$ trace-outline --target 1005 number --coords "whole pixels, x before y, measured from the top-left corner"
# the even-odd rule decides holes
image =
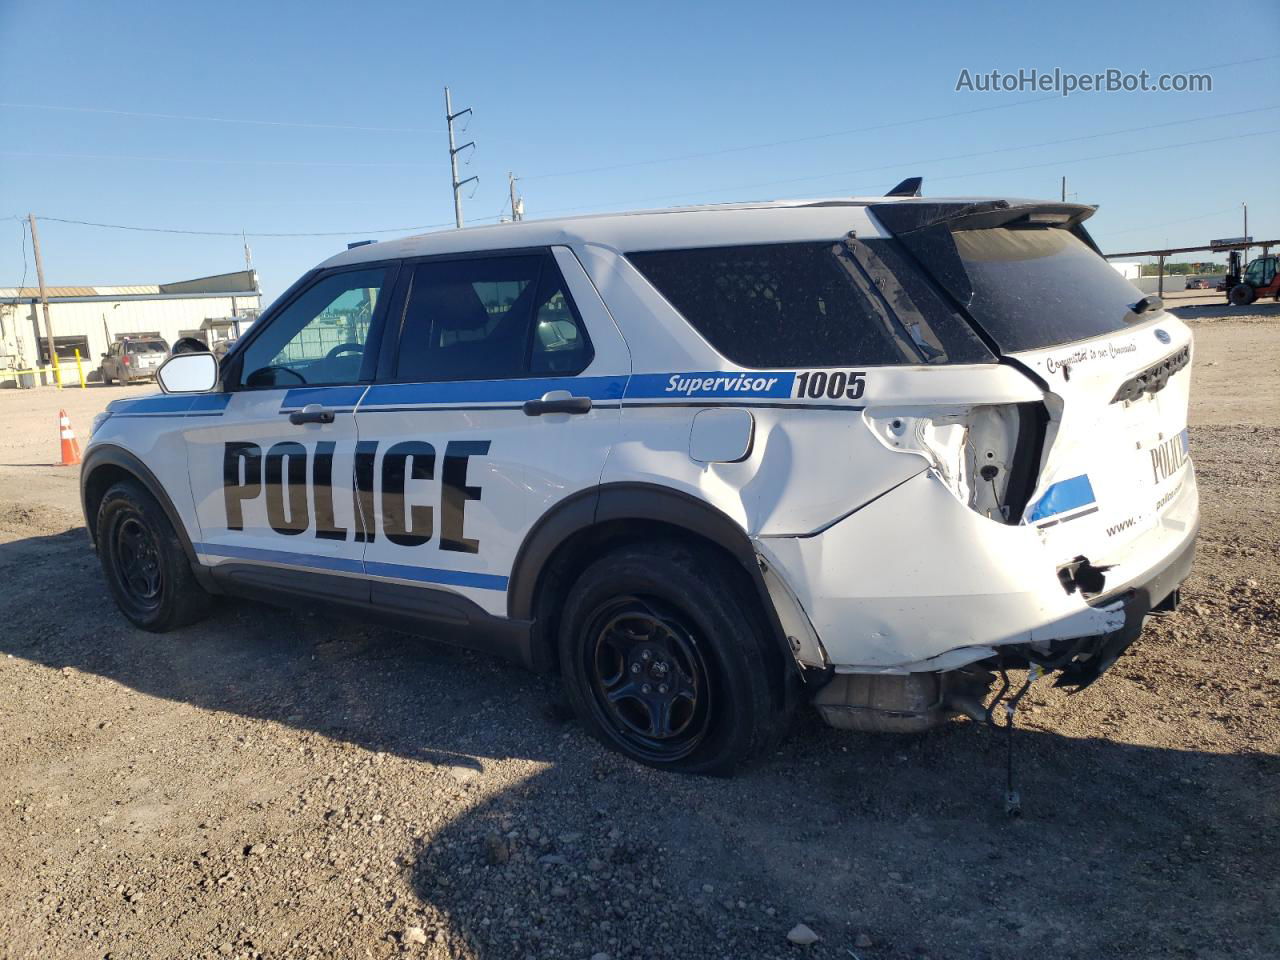
[[[801,372],[797,378],[796,397],[822,398],[837,399],[844,398],[855,400],[862,398],[865,388],[865,371],[836,371],[829,374],[825,371]]]

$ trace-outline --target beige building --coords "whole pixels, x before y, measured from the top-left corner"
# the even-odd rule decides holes
[[[235,338],[261,311],[261,296],[255,271],[247,270],[179,282],[153,285],[48,287],[47,294],[56,352],[62,365],[73,364],[78,349],[87,375],[96,380],[101,356],[112,342],[129,337],[160,337],[171,345],[181,337],[197,337],[212,348],[222,341]],[[43,366],[49,362],[45,326],[37,288],[0,288],[0,388],[17,385],[17,371]]]

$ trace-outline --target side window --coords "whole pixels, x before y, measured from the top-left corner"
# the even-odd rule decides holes
[[[584,369],[592,359],[589,342],[554,260],[546,254],[436,261],[419,264],[414,270],[404,315],[395,375],[400,381],[439,381],[515,379],[544,374],[573,375]]]
[[[719,353],[735,363],[754,368],[919,362],[906,353],[884,325],[836,251],[838,246],[828,242],[783,244],[630,253],[627,258]]]
[[[243,353],[240,384],[248,388],[287,387],[352,383],[358,381],[370,327],[386,278],[387,268],[380,267],[332,274],[318,280],[272,320]]]

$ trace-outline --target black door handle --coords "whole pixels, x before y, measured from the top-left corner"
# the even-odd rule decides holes
[[[523,405],[523,411],[528,416],[538,416],[551,413],[582,414],[590,412],[592,405],[591,397],[585,397],[571,396],[557,399],[533,399],[526,401]]]
[[[335,416],[334,411],[324,408],[317,404],[311,404],[299,410],[294,411],[289,414],[290,423],[297,425],[312,423],[328,424],[334,422]]]

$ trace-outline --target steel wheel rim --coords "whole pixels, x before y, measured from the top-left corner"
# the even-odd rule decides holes
[[[589,620],[583,663],[591,686],[592,706],[613,738],[632,752],[654,761],[673,762],[689,755],[707,735],[711,713],[711,695],[709,666],[695,637],[677,613],[651,598],[623,597],[602,605]]]
[[[158,545],[149,527],[136,515],[128,515],[118,522],[113,540],[113,556],[118,581],[133,602],[144,608],[158,607],[163,586]]]

